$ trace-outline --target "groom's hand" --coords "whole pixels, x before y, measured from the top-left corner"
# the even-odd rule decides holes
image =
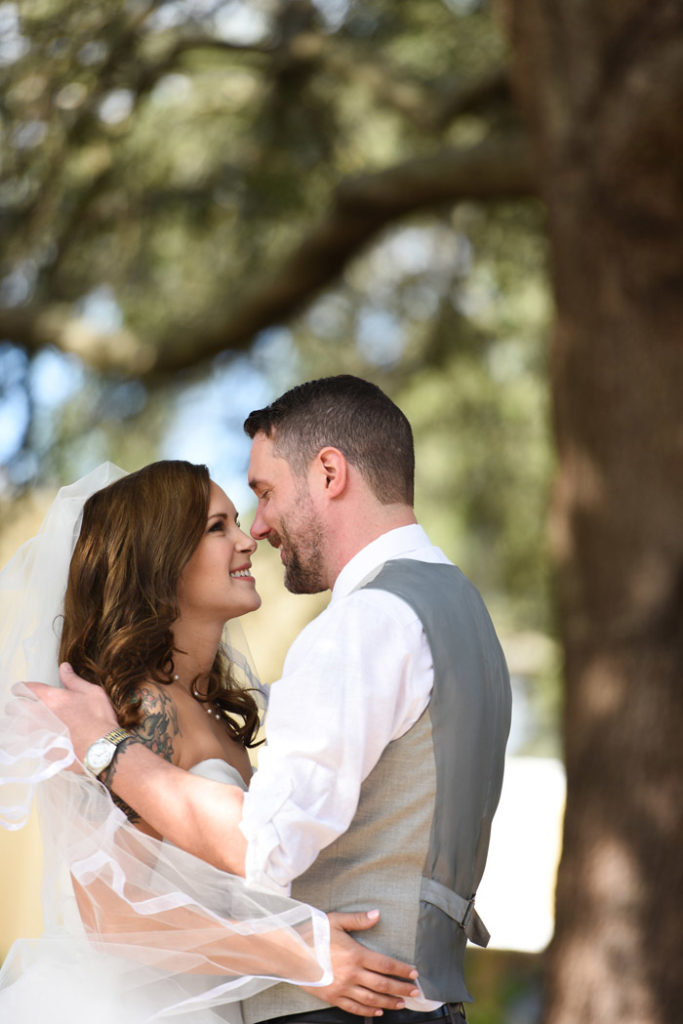
[[[361,1016],[380,1016],[383,1009],[399,1009],[403,1007],[405,998],[422,994],[416,986],[417,972],[415,968],[389,956],[372,951],[354,940],[348,933],[372,928],[379,919],[379,910],[360,913],[328,913],[330,925],[330,947],[334,980],[330,986],[305,988],[307,992],[348,1012]]]
[[[60,679],[64,688],[31,682],[25,684],[68,728],[77,758],[82,761],[90,744],[116,727],[118,723],[114,711],[107,695],[102,687],[90,683],[78,676],[68,663],[60,665]]]

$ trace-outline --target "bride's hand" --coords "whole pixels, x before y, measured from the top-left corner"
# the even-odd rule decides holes
[[[116,728],[118,724],[114,711],[107,695],[102,687],[90,683],[78,676],[68,664],[64,663],[60,667],[60,679],[64,688],[29,681],[24,685],[49,708],[55,716],[68,727],[76,756],[81,762],[89,746],[96,740]]]
[[[402,1009],[406,997],[419,995],[420,991],[416,987],[417,972],[415,968],[392,957],[372,951],[354,940],[348,933],[372,928],[379,919],[379,910],[370,912],[348,913],[329,913],[330,931],[330,948],[334,980],[328,987],[304,987],[305,991],[348,1012],[361,1016],[380,1016],[383,1009]]]

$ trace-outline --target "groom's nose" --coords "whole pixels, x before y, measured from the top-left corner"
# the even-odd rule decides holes
[[[259,505],[257,507],[255,517],[250,529],[250,534],[255,541],[265,539],[270,531],[270,528],[266,522]]]

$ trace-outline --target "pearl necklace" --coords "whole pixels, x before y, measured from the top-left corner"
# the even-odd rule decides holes
[[[204,704],[207,714],[214,717],[218,720],[222,720],[223,716],[221,711],[217,708],[215,704],[206,702],[201,700],[193,685],[191,694],[200,704]],[[176,672],[172,677],[173,681],[177,682],[181,681],[179,676]]]

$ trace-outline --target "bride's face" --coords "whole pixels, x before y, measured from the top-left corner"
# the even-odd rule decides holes
[[[178,583],[179,620],[216,621],[222,622],[257,609],[261,603],[251,571],[251,556],[256,548],[256,542],[241,530],[235,507],[220,487],[211,481],[208,517],[204,534],[183,570]]]

